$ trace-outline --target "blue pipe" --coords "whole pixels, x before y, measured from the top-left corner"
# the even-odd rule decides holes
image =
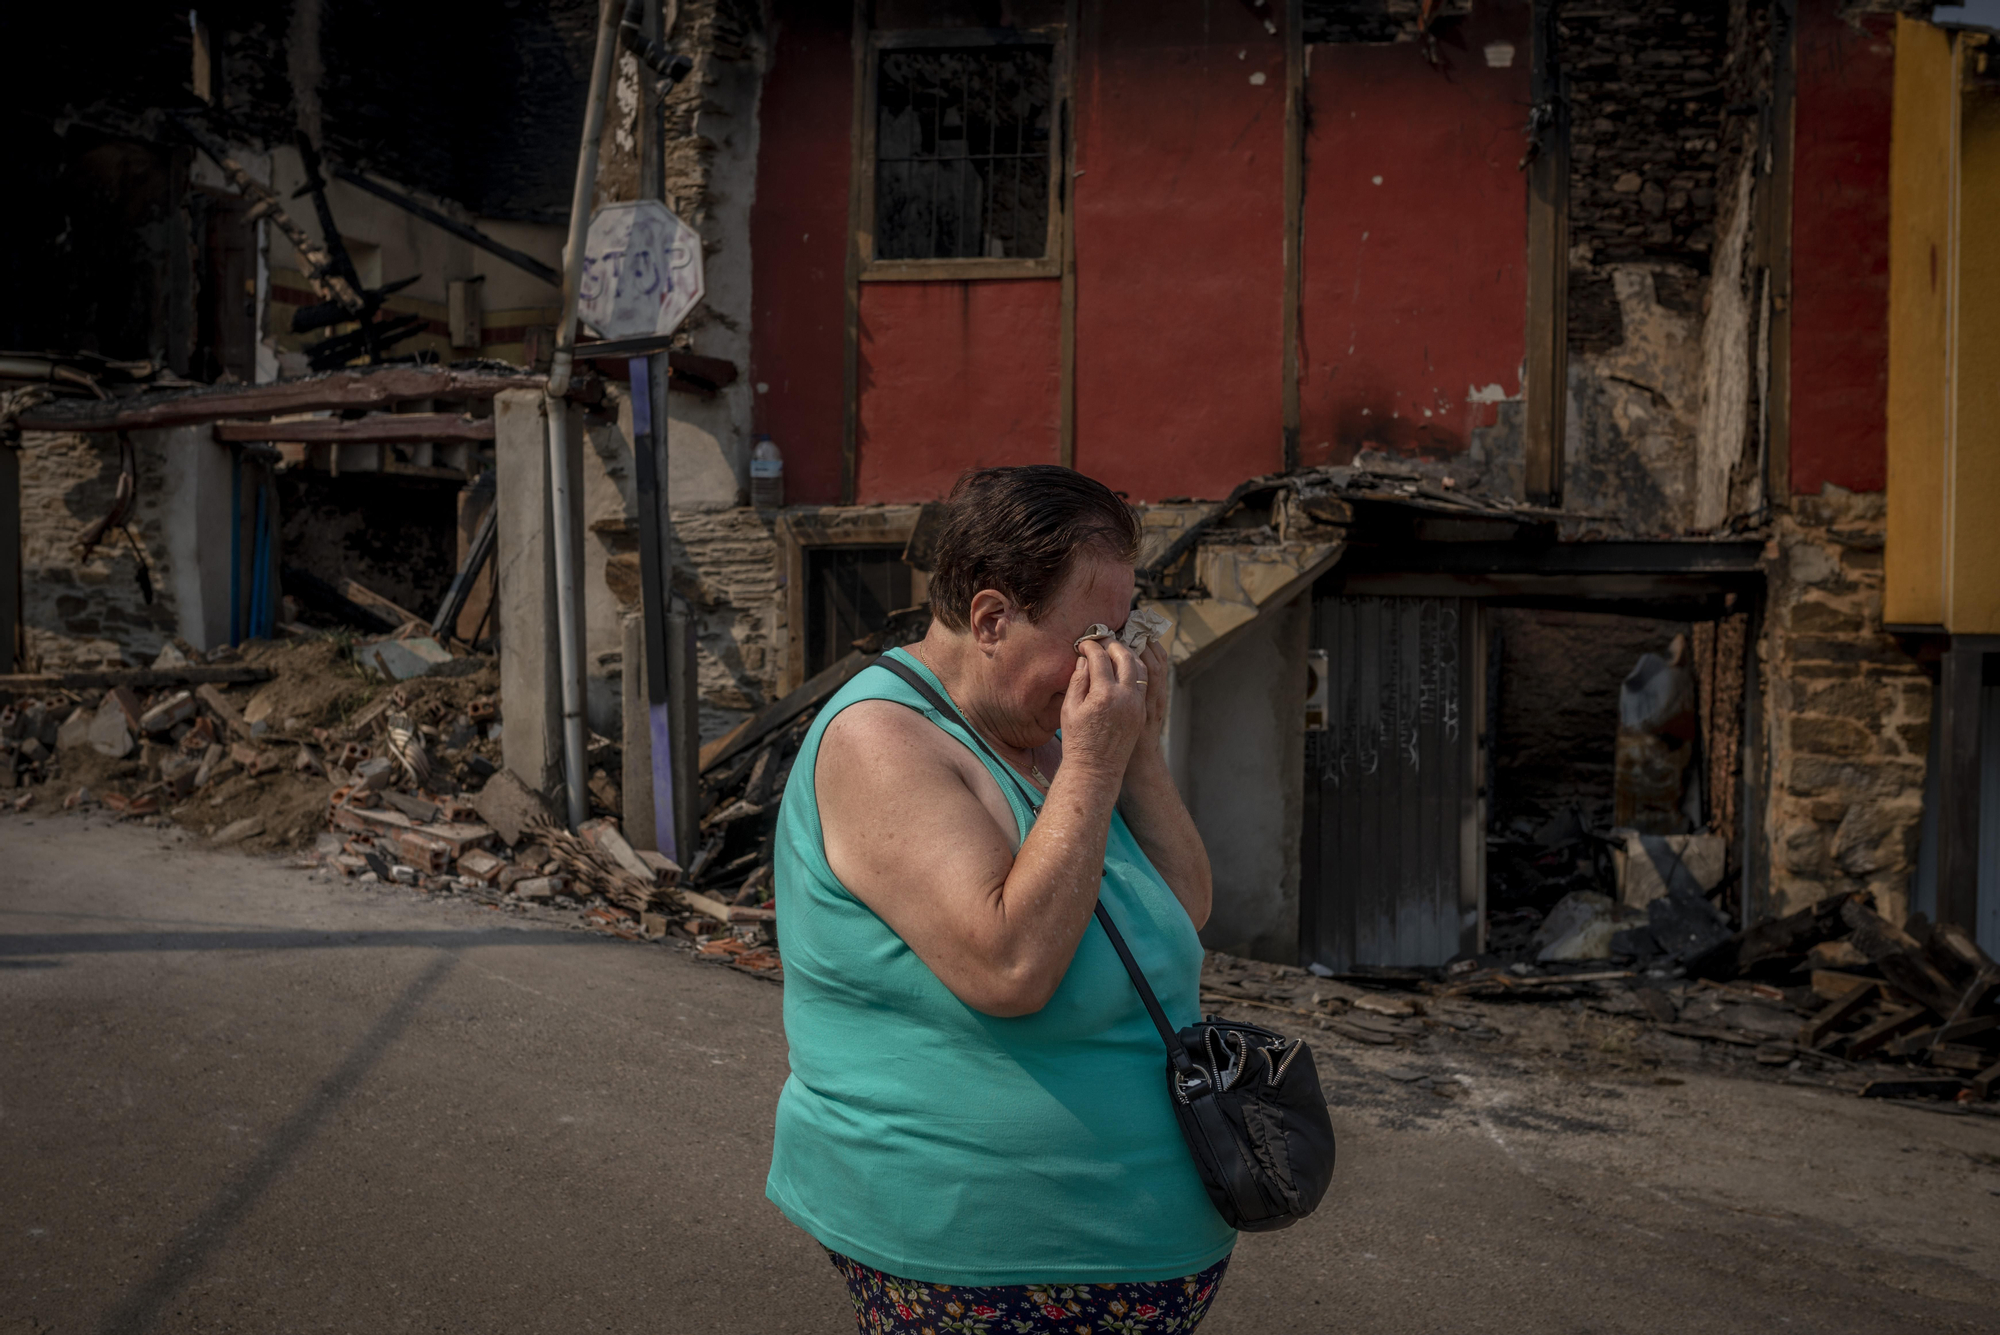
[[[248,612],[251,638],[264,638],[264,625],[266,570],[265,516],[265,500],[263,488],[259,485],[256,496],[253,526],[253,539],[251,605]]]
[[[277,528],[277,499],[272,476],[268,470],[264,478],[265,510],[265,530],[263,563],[264,577],[262,623],[264,638],[274,638],[278,605],[278,576],[276,550]]]
[[[230,511],[230,601],[230,643],[233,648],[242,642],[243,608],[241,582],[242,568],[241,537],[241,496],[242,482],[241,451],[233,449],[231,473],[232,485]]]

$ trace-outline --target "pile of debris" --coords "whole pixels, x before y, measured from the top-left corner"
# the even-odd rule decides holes
[[[400,713],[386,713],[381,734],[387,754],[364,760],[330,799],[331,832],[321,837],[314,851],[322,865],[365,882],[393,882],[433,893],[462,894],[493,907],[524,911],[535,906],[572,908],[586,924],[631,941],[678,937],[703,955],[759,976],[782,979],[772,935],[774,911],[734,907],[680,886],[681,868],[660,852],[635,848],[624,838],[614,816],[595,816],[572,833],[557,822],[545,799],[505,769],[492,774],[477,790],[460,797],[442,795],[424,785],[421,737]]]
[[[498,754],[497,672],[488,658],[448,659],[429,677],[392,688],[354,661],[353,645],[341,636],[309,635],[202,655],[173,645],[148,669],[109,669],[0,680],[17,697],[12,708],[21,737],[11,743],[15,783],[32,786],[18,801],[108,808],[128,817],[169,819],[214,840],[273,850],[304,847],[326,823],[331,795],[375,754],[375,735],[391,712],[401,712],[427,752],[437,755],[434,783],[450,795],[496,771]],[[53,745],[45,739],[51,717],[58,719]]]
[[[418,672],[374,643],[309,632],[205,656],[172,648],[152,667],[4,679],[14,701],[0,709],[0,778],[19,791],[10,806],[102,807],[128,819],[190,828],[214,846],[302,853],[306,865],[371,883],[400,884],[425,893],[466,896],[499,909],[574,911],[589,925],[633,940],[674,937],[706,955],[762,977],[781,978],[770,907],[730,905],[694,890],[679,890],[680,869],[661,854],[631,847],[615,820],[618,795],[605,776],[621,768],[614,743],[592,738],[593,817],[573,833],[563,828],[544,799],[502,768],[497,666],[490,657],[437,655]]]
[[[1723,937],[1682,964],[1655,959],[1648,968],[1612,959],[1507,964],[1490,955],[1463,959],[1441,968],[1296,969],[1211,954],[1203,972],[1203,1003],[1265,1012],[1265,1018],[1305,1020],[1360,1044],[1418,1046],[1444,1029],[1479,1040],[1502,1037],[1506,1008],[1532,1001],[1628,1020],[1653,1035],[1652,1050],[1665,1053],[1671,1041],[1794,1073],[1820,1074],[1866,1097],[1982,1103],[2000,1093],[2000,967],[1961,929],[1913,917],[1907,929],[1895,927],[1860,894],[1827,899],[1787,917]]]
[[[1852,1061],[1887,1058],[1927,1067],[1936,1075],[1885,1081],[1901,1097],[1991,1097],[2000,1087],[2000,967],[1956,924],[1929,924],[1922,914],[1911,915],[1907,931],[1877,914],[1866,895],[1853,894],[1827,899],[1787,917],[1747,930],[1690,962],[1690,973],[1712,979],[1794,979],[1805,972],[1818,1005],[1796,1035],[1799,1048]]]
[[[687,869],[686,884],[704,888],[740,907],[767,904],[772,896],[772,852],[778,806],[800,747],[823,704],[885,649],[915,643],[929,633],[929,607],[915,607],[892,613],[884,630],[855,642],[851,653],[783,698],[700,750],[700,844]]]

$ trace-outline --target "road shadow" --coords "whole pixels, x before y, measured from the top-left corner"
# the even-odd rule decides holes
[[[458,962],[457,953],[446,952],[433,961],[405,989],[349,1053],[275,1133],[255,1160],[234,1180],[225,1185],[207,1209],[174,1241],[154,1273],[136,1288],[99,1324],[100,1335],[137,1335],[152,1326],[164,1308],[205,1265],[340,1105],[344,1104]],[[487,933],[418,933],[409,935],[496,935]]]

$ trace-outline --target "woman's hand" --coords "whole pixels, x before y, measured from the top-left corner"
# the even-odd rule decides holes
[[[1083,642],[1062,709],[1063,768],[1074,765],[1100,776],[1122,776],[1138,742],[1150,723],[1157,733],[1152,702],[1155,692],[1161,692],[1160,719],[1164,717],[1164,685],[1150,681],[1146,663],[1122,643],[1090,640]]]
[[[1140,739],[1141,746],[1149,743],[1155,746],[1159,744],[1167,714],[1170,667],[1165,649],[1158,641],[1150,642],[1139,659],[1141,667],[1141,679],[1147,682],[1145,704],[1145,720]]]
[[[1138,659],[1140,680],[1145,680],[1143,724],[1124,771],[1119,806],[1133,835],[1199,929],[1206,923],[1212,905],[1212,871],[1202,842],[1166,764],[1162,733],[1167,711],[1169,662],[1165,648],[1155,642]]]

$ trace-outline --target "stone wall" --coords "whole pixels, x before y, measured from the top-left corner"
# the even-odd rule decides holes
[[[1568,334],[1570,366],[1564,501],[1570,508],[1615,517],[1614,526],[1631,535],[1667,536],[1713,531],[1759,510],[1762,500],[1755,433],[1763,385],[1755,367],[1761,319],[1761,272],[1754,268],[1756,105],[1768,94],[1773,72],[1768,10],[1747,0],[1700,0],[1670,7],[1564,7],[1559,25],[1558,57],[1570,105]]]
[[[1932,688],[1920,666],[1881,628],[1884,497],[1879,493],[1848,493],[1830,485],[1823,496],[1795,496],[1792,511],[1778,518],[1770,547],[1770,607],[1760,652],[1770,757],[1767,826],[1770,847],[1770,914],[1782,914],[1826,895],[1852,890],[1872,890],[1887,913],[1899,920],[1907,911],[1917,855]]]
[[[147,604],[137,578],[138,562],[122,532],[109,535],[87,562],[78,563],[73,545],[84,528],[111,508],[120,472],[117,438],[107,434],[58,434],[31,432],[24,434],[20,461],[23,575],[29,660],[35,670],[148,664],[176,631],[173,585],[163,522],[164,460],[158,451],[139,448],[137,455],[137,504],[130,527],[150,570],[155,600]]]
[[[748,507],[710,510],[674,510],[674,587],[690,602],[698,620],[699,730],[704,743],[724,734],[750,713],[775,699],[783,667],[786,626],[779,548],[768,517]]]

